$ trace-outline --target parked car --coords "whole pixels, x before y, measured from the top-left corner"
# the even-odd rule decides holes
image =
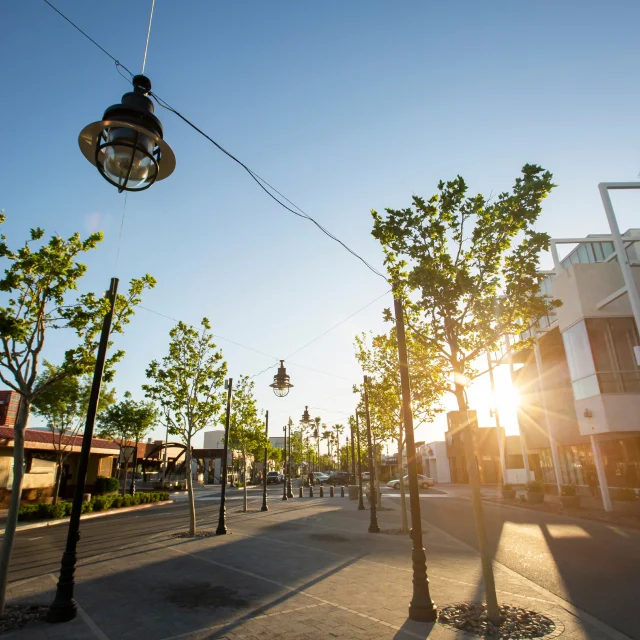
[[[429,488],[430,486],[434,486],[435,482],[432,478],[419,474],[417,476],[418,480],[418,484],[419,488]],[[400,479],[394,479],[387,483],[387,486],[396,490],[400,488]],[[404,482],[405,490],[409,491],[408,490],[409,486],[408,485],[409,477],[407,474],[404,478]]]
[[[272,471],[267,473],[267,484],[278,484],[282,481],[282,477],[280,473],[276,471]]]
[[[369,482],[370,480],[370,473],[368,472],[364,472],[360,475],[362,476],[362,481],[365,482]]]
[[[336,486],[349,486],[349,476],[348,472],[344,471],[336,471],[329,477],[327,483]]]
[[[316,484],[321,484],[325,483],[329,480],[329,476],[327,474],[320,472],[313,472],[313,477],[315,485]]]

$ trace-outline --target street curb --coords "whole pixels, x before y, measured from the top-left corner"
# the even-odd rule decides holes
[[[168,500],[158,502],[115,509],[109,509],[104,511],[93,513],[89,513],[81,515],[81,520],[85,520],[112,515],[120,513],[125,513],[161,505],[173,504],[174,500]],[[70,517],[65,517],[59,519],[49,520],[16,527],[16,533],[21,531],[52,526],[70,522]],[[0,535],[4,535],[5,529],[0,529]]]

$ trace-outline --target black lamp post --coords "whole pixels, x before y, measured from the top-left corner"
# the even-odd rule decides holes
[[[356,479],[355,468],[354,442],[353,423],[351,426],[351,465],[352,469],[351,469],[354,480],[354,484]]]
[[[284,360],[280,360],[280,366],[277,373],[274,377],[273,383],[269,386],[273,389],[274,393],[277,397],[285,397],[293,386],[290,382],[290,376],[288,375],[284,366]]]
[[[225,535],[228,531],[226,525],[226,494],[227,472],[228,447],[230,427],[230,417],[232,397],[232,377],[225,381],[225,386],[227,390],[227,401],[225,425],[225,434],[223,452],[222,470],[221,479],[221,491],[219,517],[218,525],[216,531],[216,535]]]
[[[103,119],[86,126],[80,134],[78,140],[81,151],[87,160],[96,167],[105,180],[122,191],[140,191],[151,187],[154,183],[167,177],[174,171],[176,162],[173,152],[169,146],[163,139],[163,126],[154,113],[154,105],[149,96],[151,89],[151,81],[145,75],[135,75],[132,81],[133,91],[123,95],[121,103],[111,106],[105,111]]]
[[[268,437],[268,409],[265,414],[265,430],[266,440],[264,458],[263,481],[263,500],[262,504],[261,511],[268,511],[267,498],[267,475],[268,453],[269,444]]]
[[[363,489],[362,476],[361,455],[360,434],[358,412],[356,408],[355,418],[356,426],[357,441],[358,463],[359,492],[359,499],[358,510],[365,510],[363,499]]]
[[[292,490],[291,469],[291,462],[292,458],[291,453],[291,425],[292,427],[291,421],[290,420],[288,426],[289,426],[288,444],[289,448],[288,455],[287,493],[287,497],[292,500],[294,497]]]
[[[349,438],[347,435],[346,440],[346,466],[347,472],[348,474],[350,464],[349,457]]]
[[[364,401],[368,444],[369,470],[371,497],[370,506],[370,524],[368,530],[371,533],[378,533],[380,530],[377,520],[377,495],[375,479],[374,451],[373,449],[367,388],[369,379],[368,376],[364,376]]]
[[[287,483],[287,427],[286,424],[283,428],[284,434],[283,457],[283,468],[284,472],[283,489],[283,493],[282,500],[284,501],[288,500]]]
[[[80,538],[79,528],[85,482],[100,393],[102,379],[115,307],[118,284],[118,278],[112,278],[107,296],[110,304],[109,310],[104,319],[97,354],[84,431],[74,496],[65,550],[62,557],[60,575],[57,585],[55,598],[48,611],[47,618],[48,622],[64,622],[75,618],[77,613],[77,606],[74,598],[76,555],[77,542]]]
[[[413,547],[412,553],[413,575],[413,595],[409,608],[409,617],[414,620],[423,621],[435,621],[437,617],[437,609],[430,596],[426,562],[426,556],[422,541],[421,512],[419,498],[413,418],[411,402],[411,393],[402,300],[394,296],[394,305],[399,361],[408,468],[411,518],[412,526],[411,535]]]

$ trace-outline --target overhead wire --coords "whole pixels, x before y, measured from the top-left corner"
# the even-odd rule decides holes
[[[387,277],[316,220],[262,178],[234,155],[228,151],[196,125],[154,92],[149,93],[157,101],[160,106],[170,111],[210,142],[217,148],[244,169],[265,193],[286,210],[297,216],[307,220],[315,225],[320,231],[339,244],[347,251],[363,263],[373,273],[387,281]],[[132,72],[77,25],[47,0],[42,0],[104,53],[114,62],[119,73],[120,68],[125,70],[133,77]],[[292,206],[290,207],[277,197],[275,193]],[[153,13],[153,4],[149,24],[149,32]],[[147,47],[148,45],[149,33],[147,37]],[[146,46],[145,48],[145,62],[146,60]]]
[[[155,4],[155,0],[152,0],[151,9],[149,18],[148,29],[145,46],[143,60],[142,65],[141,74],[144,74],[145,70],[148,49],[152,22],[154,11]]]

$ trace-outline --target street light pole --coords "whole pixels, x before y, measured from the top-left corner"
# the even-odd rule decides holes
[[[353,423],[351,426],[351,469],[354,480],[354,484],[356,479],[355,474],[355,465],[354,444],[354,440]]]
[[[293,499],[292,487],[291,474],[291,458],[292,460],[291,451],[291,430],[292,424],[290,420],[288,424],[289,428],[289,432],[288,443],[289,448],[288,453],[288,470],[289,472],[287,478],[288,478],[287,487],[287,495],[288,499]]]
[[[261,511],[268,511],[267,498],[267,475],[268,453],[269,442],[268,437],[268,409],[265,414],[265,434],[266,438],[264,458],[263,483],[263,500],[262,504]]]
[[[368,443],[369,465],[370,488],[371,492],[370,511],[370,524],[368,530],[371,533],[378,533],[380,530],[377,520],[377,495],[375,480],[374,453],[372,443],[372,438],[369,407],[367,387],[369,380],[369,376],[364,376],[364,401]]]
[[[82,443],[74,496],[65,550],[62,557],[60,575],[57,585],[55,598],[48,611],[47,618],[48,622],[64,622],[75,618],[77,614],[77,605],[74,599],[76,555],[77,542],[80,538],[79,526],[82,509],[83,496],[91,446],[98,406],[102,379],[115,308],[119,280],[112,277],[107,295],[109,302],[109,310],[104,318],[96,359]]]
[[[401,299],[394,295],[394,305],[403,408],[403,414],[405,429],[405,443],[407,454],[412,528],[411,533],[413,547],[412,552],[413,576],[413,595],[409,608],[409,615],[410,619],[421,621],[435,621],[437,617],[437,609],[430,596],[425,552],[422,540],[422,525],[417,474],[416,455],[409,372],[404,319],[403,305]]]
[[[221,481],[221,494],[220,501],[219,520],[216,535],[225,535],[228,531],[226,525],[226,493],[227,471],[228,448],[230,428],[230,417],[232,397],[232,392],[233,382],[231,377],[226,381],[227,393],[227,399],[224,442]]]
[[[287,493],[288,495],[287,488],[287,429],[286,424],[283,428],[284,433],[283,456],[283,468],[284,472],[283,487],[283,493],[282,500],[284,501],[288,500]]]
[[[365,510],[363,499],[362,469],[361,462],[361,452],[360,437],[359,420],[357,408],[356,407],[355,415],[357,442],[358,464],[358,469],[359,499],[358,510]]]

